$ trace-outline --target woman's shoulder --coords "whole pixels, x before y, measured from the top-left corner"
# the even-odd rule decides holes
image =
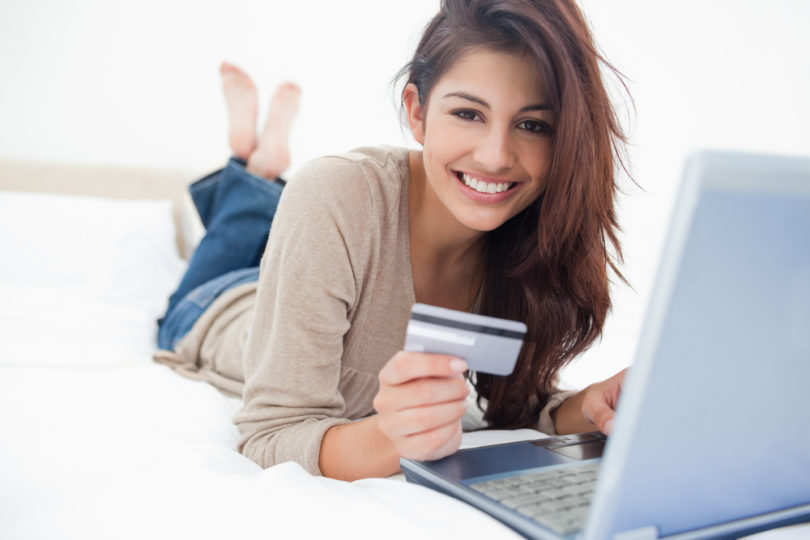
[[[310,161],[308,165],[322,165],[328,163],[334,165],[342,164],[345,167],[360,166],[371,167],[383,170],[395,170],[400,168],[403,164],[407,164],[408,154],[409,150],[407,148],[382,145],[383,146],[366,146],[356,148],[347,152],[340,153],[328,154]]]
[[[391,212],[398,212],[406,192],[409,174],[408,160],[409,150],[404,148],[382,146],[358,148],[346,153],[326,155],[309,161],[291,178],[285,190],[285,197],[311,207],[329,208],[333,212],[341,214],[348,212],[355,215],[360,213],[385,215]]]
[[[330,192],[348,190],[354,191],[372,187],[378,184],[384,186],[398,186],[408,177],[408,149],[395,147],[382,146],[378,147],[361,147],[345,153],[331,154],[316,158],[305,164],[291,179],[290,186],[313,186]]]

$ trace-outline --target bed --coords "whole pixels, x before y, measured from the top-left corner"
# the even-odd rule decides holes
[[[287,462],[265,470],[236,452],[238,433],[231,420],[241,400],[224,395],[206,383],[188,380],[150,359],[155,347],[155,323],[202,230],[182,190],[186,181],[196,175],[185,172],[0,162],[0,449],[0,539],[218,538],[299,537],[404,538],[517,538],[516,534],[488,516],[458,501],[395,477],[347,483],[308,475],[299,465]],[[535,431],[465,434],[464,446],[541,436]]]

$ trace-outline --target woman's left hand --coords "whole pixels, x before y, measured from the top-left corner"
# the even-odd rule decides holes
[[[626,368],[608,379],[591,385],[571,396],[558,408],[551,414],[555,425],[555,431],[559,434],[577,433],[593,431],[595,427],[606,435],[610,434],[624,378],[628,368]]]
[[[612,428],[613,421],[618,403],[623,381],[628,368],[626,368],[615,375],[603,381],[588,386],[583,392],[581,407],[581,411],[586,420],[592,423],[605,435],[609,435]]]

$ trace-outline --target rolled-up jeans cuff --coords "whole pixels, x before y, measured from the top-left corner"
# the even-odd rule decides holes
[[[286,182],[282,180],[271,181],[253,174],[246,169],[244,161],[238,158],[231,157],[224,168],[209,174],[191,184],[188,189],[189,193],[204,226],[208,229],[214,216],[219,214],[218,210],[222,205],[227,194],[230,186],[242,185],[247,184],[251,190],[256,190],[256,194],[277,200],[280,196]],[[238,211],[238,207],[233,208]]]

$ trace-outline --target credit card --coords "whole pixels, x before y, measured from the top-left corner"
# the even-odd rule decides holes
[[[465,359],[470,370],[497,375],[509,375],[513,370],[527,331],[525,323],[416,303],[413,305],[406,335],[404,351],[445,354]]]

